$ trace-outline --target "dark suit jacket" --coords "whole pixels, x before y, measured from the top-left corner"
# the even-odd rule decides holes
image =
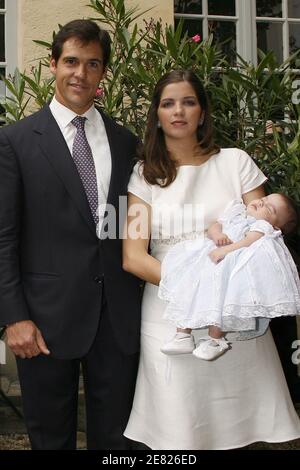
[[[140,283],[138,279],[122,270],[122,241],[118,239],[97,239],[93,219],[81,181],[69,150],[49,107],[45,106],[42,110],[23,120],[0,130],[0,324],[4,325],[21,320],[32,319],[40,329],[53,356],[60,358],[82,357],[89,349],[95,336],[100,315],[103,284],[111,322],[116,338],[122,350],[128,354],[137,352],[139,345],[140,311]],[[115,207],[118,222],[119,196],[127,194],[127,186],[136,150],[137,140],[130,132],[102,114],[111,150],[112,162],[112,172],[107,202]]]

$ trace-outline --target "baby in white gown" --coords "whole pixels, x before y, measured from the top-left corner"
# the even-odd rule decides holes
[[[216,359],[230,348],[223,332],[253,330],[258,316],[270,319],[279,316],[300,314],[300,284],[296,266],[282,238],[282,233],[289,233],[297,228],[298,218],[297,210],[291,200],[284,195],[275,193],[253,201],[247,207],[240,201],[232,201],[227,207],[222,217],[208,228],[208,238],[186,241],[179,243],[169,250],[162,263],[161,278],[158,295],[168,303],[163,317],[177,326],[177,332],[173,339],[162,346],[161,351],[166,354],[180,354],[193,353],[196,357],[206,360]],[[196,347],[191,331],[193,329],[209,327],[208,336]]]

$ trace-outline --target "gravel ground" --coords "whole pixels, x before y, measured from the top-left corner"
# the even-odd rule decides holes
[[[9,434],[7,435],[0,435],[0,450],[30,450],[30,446],[29,441],[27,434]],[[77,439],[77,448],[83,450],[81,449],[85,449],[85,434],[81,432],[78,432]]]
[[[7,435],[0,435],[0,450],[26,450],[30,449],[29,441],[27,435],[21,434],[11,434]]]
[[[0,435],[0,450],[30,450],[30,446],[28,438],[26,434],[10,434],[8,435]],[[263,443],[256,443],[246,447],[242,450],[300,450],[300,439],[299,439],[285,443],[273,444],[261,442]],[[77,445],[78,449],[85,450],[85,437],[84,433],[78,432],[78,443]]]
[[[0,450],[30,450],[30,446],[23,419],[19,417],[11,407],[0,398]],[[85,442],[85,424],[84,401],[83,396],[79,396],[78,424],[77,443],[78,449],[84,449],[86,445]],[[10,402],[17,407],[17,409],[21,412],[21,407],[20,396],[10,396],[9,398]]]
[[[2,404],[0,407],[0,421],[1,425],[0,430],[0,450],[30,450],[29,442],[24,425],[23,420],[19,418],[11,408]],[[262,442],[255,443],[243,448],[243,450],[300,450],[300,438],[286,443],[281,443],[273,444]],[[85,449],[84,415],[83,402],[79,409],[78,421],[80,430],[77,435],[77,445],[78,449]],[[295,406],[300,416],[300,403]]]

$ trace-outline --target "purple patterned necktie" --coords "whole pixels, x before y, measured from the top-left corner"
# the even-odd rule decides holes
[[[72,152],[72,156],[83,184],[96,226],[98,222],[98,196],[97,181],[94,161],[91,149],[86,137],[84,128],[86,119],[86,117],[77,116],[71,121],[77,130],[73,144]]]

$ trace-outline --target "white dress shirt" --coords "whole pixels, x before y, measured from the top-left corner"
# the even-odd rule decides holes
[[[98,192],[99,222],[97,226],[97,235],[100,239],[100,236],[108,194],[111,175],[111,155],[110,148],[103,120],[99,112],[95,108],[93,104],[82,116],[87,118],[85,125],[85,131],[87,139],[91,149],[94,161],[97,181]],[[76,133],[76,127],[70,122],[78,115],[57,101],[54,96],[50,104],[50,110],[60,129],[69,149],[71,154],[74,140]]]

